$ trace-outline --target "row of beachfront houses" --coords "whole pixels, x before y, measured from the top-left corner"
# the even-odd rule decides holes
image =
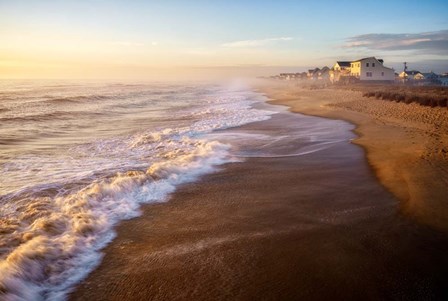
[[[403,81],[401,82],[430,83],[444,85],[448,85],[448,74],[439,75],[432,72],[426,73],[422,73],[418,71],[404,71],[399,74],[392,68],[384,66],[384,61],[381,59],[377,59],[374,57],[368,57],[354,61],[337,61],[332,68],[327,67],[311,69],[307,72],[297,73],[283,73],[273,77],[276,78],[286,80],[306,79],[315,80],[324,80],[332,82],[348,82],[365,81],[388,82]]]

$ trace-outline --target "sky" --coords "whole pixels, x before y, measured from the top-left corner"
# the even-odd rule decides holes
[[[260,76],[282,72],[303,71],[309,68],[331,66],[338,60],[355,60],[363,57],[374,56],[385,60],[385,65],[402,71],[402,62],[407,61],[410,69],[418,69],[422,71],[448,72],[448,1],[419,0],[369,1],[315,1],[183,0],[148,1],[90,0],[65,1],[61,0],[0,0],[0,78],[158,78],[174,76],[185,77],[239,74],[253,76]]]

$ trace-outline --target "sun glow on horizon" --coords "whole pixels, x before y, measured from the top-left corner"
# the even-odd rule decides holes
[[[147,3],[139,0],[131,4],[123,1],[32,1],[10,2],[0,1],[0,78],[46,78],[50,77],[85,78],[131,78],[148,77],[195,76],[202,72],[210,74],[223,74],[243,72],[249,75],[264,75],[268,70],[288,66],[304,69],[308,67],[330,65],[338,58],[349,58],[354,59],[368,55],[374,55],[401,61],[400,54],[405,54],[406,49],[399,51],[385,48],[369,49],[375,42],[357,40],[373,28],[361,22],[357,25],[331,22],[331,8],[337,8],[331,1],[321,1],[316,4],[307,4],[285,1],[281,4],[231,1],[227,3],[212,3],[196,1],[188,5],[180,0],[167,3]],[[444,12],[448,13],[448,4],[435,1],[429,4],[410,4],[405,7],[409,11],[423,10],[433,14],[421,17],[432,21],[421,22],[420,32],[442,30],[437,20],[444,20]],[[412,30],[416,24],[400,24],[384,12],[377,31],[383,32]],[[425,54],[412,52],[416,60],[447,60],[448,54],[444,50]],[[429,45],[433,40],[423,35],[416,35],[410,44],[403,40],[402,47],[413,47],[415,41]],[[315,26],[309,26],[315,14],[321,14],[320,23]],[[354,0],[350,9],[356,11],[360,4]],[[367,7],[377,6],[372,3],[363,3]],[[388,4],[395,7],[399,4]]]

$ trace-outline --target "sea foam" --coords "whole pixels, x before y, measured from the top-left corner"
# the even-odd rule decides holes
[[[65,300],[68,293],[100,263],[102,256],[101,251],[115,236],[113,228],[119,221],[139,216],[141,204],[166,201],[178,185],[194,181],[200,177],[215,170],[218,165],[238,160],[230,155],[230,145],[206,137],[213,131],[241,125],[246,123],[268,119],[271,112],[256,110],[250,106],[255,102],[248,98],[254,94],[244,91],[221,91],[205,95],[203,102],[174,112],[171,119],[181,118],[192,121],[169,127],[160,126],[136,131],[130,135],[101,139],[71,146],[64,155],[21,155],[3,164],[3,171],[13,182],[20,176],[25,179],[22,187],[1,195],[0,203],[2,207],[0,223],[2,234],[0,242],[0,299],[5,301],[32,300]]]

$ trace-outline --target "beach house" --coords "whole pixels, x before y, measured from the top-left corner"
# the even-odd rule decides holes
[[[335,82],[339,81],[342,76],[349,76],[350,74],[351,61],[337,61],[333,66],[330,71],[329,73],[331,82]]]
[[[310,79],[317,80],[319,75],[320,70],[321,69],[316,67],[315,69],[309,69],[307,75],[308,78]]]
[[[342,72],[345,71],[350,71],[351,63],[350,61],[337,61],[333,67],[333,70],[336,71]]]
[[[448,77],[440,77],[439,80],[442,86],[448,86]]]
[[[319,70],[318,75],[318,79],[321,80],[328,80],[330,77],[330,68],[326,66],[324,67],[323,68]]]
[[[426,73],[417,71],[418,70],[406,70],[408,71],[404,71],[399,74],[399,79],[403,81],[404,82],[408,82],[417,85],[443,85],[443,80],[440,79],[443,77],[437,74],[432,71]]]
[[[439,75],[438,75],[432,71],[431,71],[427,73],[422,73],[424,79],[427,80],[437,80],[439,77]]]
[[[415,70],[408,70],[400,73],[399,76],[401,79],[410,80],[419,80],[424,79],[424,75],[419,71]]]
[[[395,77],[395,73],[393,69],[383,66],[383,60],[373,57],[369,57],[350,62],[350,75],[359,79],[362,81],[394,81]]]

